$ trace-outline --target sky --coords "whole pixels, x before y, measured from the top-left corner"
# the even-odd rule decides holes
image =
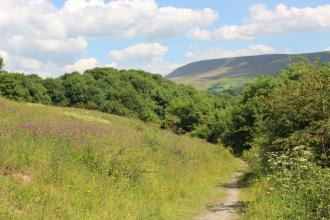
[[[5,70],[29,73],[35,73],[43,77],[55,77],[68,72],[77,71],[82,72],[87,69],[97,67],[111,67],[121,69],[131,68],[140,69],[164,75],[185,64],[199,60],[250,55],[277,53],[303,53],[330,50],[330,0],[285,0],[279,1],[233,0],[81,0],[0,0],[0,57],[4,58]]]

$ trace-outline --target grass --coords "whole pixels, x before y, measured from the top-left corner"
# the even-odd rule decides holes
[[[304,220],[306,219],[325,220],[329,219],[330,213],[330,207],[329,186],[328,186],[330,174],[329,171],[320,171],[321,175],[313,176],[306,176],[306,183],[301,183],[300,187],[295,183],[277,183],[280,181],[265,177],[261,178],[248,187],[243,190],[241,196],[242,201],[246,204],[244,214],[242,219],[251,220],[261,220],[265,219],[274,220],[284,220],[289,219]]]
[[[209,90],[219,92],[235,88],[244,86],[244,84],[251,82],[256,79],[255,77],[247,76],[242,76],[238,77],[223,77],[217,80],[209,81],[209,82],[204,84],[203,87],[200,87],[204,90]]]
[[[269,173],[261,172],[260,168],[250,166],[250,171],[245,173],[244,178],[241,179],[240,183],[242,190],[241,199],[245,205],[243,212],[242,219],[251,220],[261,220],[265,219],[274,220],[284,220],[288,219],[303,220],[307,219],[314,220],[327,220],[330,216],[330,190],[329,186],[330,176],[330,169],[320,167],[311,162],[300,157],[298,159],[291,156],[286,158],[282,155],[281,162],[289,166]]]
[[[154,125],[103,113],[76,109],[49,107],[25,103],[16,103],[0,98],[0,219],[144,219],[190,219],[212,199],[212,195],[217,192],[216,186],[228,179],[239,164],[223,146],[209,144],[203,141],[185,136],[177,136],[167,131],[157,129]]]
[[[170,79],[175,82],[193,86],[194,87],[201,90],[210,90],[214,91],[219,92],[238,87],[242,87],[243,85],[256,79],[256,76],[251,75],[241,76],[221,76],[232,69],[228,67],[219,67],[219,68],[212,70],[208,72],[197,74],[190,76],[188,75],[171,78]]]

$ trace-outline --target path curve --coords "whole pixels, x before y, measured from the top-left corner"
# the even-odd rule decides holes
[[[208,212],[205,214],[194,218],[194,220],[233,220],[237,218],[238,217],[237,212],[241,205],[240,198],[240,190],[238,184],[239,177],[243,174],[241,172],[237,172],[234,176],[229,182],[230,183],[225,184],[222,186],[226,192],[227,196],[224,203],[219,204],[211,206],[208,207]]]

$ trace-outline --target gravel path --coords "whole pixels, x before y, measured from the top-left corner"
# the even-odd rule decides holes
[[[207,213],[197,217],[193,219],[196,220],[233,220],[237,218],[237,211],[240,207],[241,206],[240,197],[240,190],[238,186],[237,182],[242,173],[238,172],[234,174],[234,177],[228,182],[230,183],[225,184],[222,186],[226,192],[227,196],[224,203],[208,207],[208,211]]]

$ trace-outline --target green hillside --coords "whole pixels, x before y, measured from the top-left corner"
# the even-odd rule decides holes
[[[0,219],[188,219],[210,200],[210,195],[216,191],[215,186],[229,177],[236,167],[237,163],[231,154],[221,146],[208,144],[203,141],[183,136],[178,136],[168,131],[160,130],[153,126],[134,120],[92,111],[65,108],[47,107],[43,105],[17,103],[0,98]]]
[[[303,56],[310,60],[315,60],[316,58],[320,58],[322,62],[330,62],[330,56],[329,52],[319,52],[317,53],[297,54],[293,55],[285,54],[274,54],[251,56],[206,60],[195,62],[185,65],[175,70],[166,77],[175,82],[190,85],[200,89],[212,91],[222,91],[238,87],[242,87],[245,83],[250,82],[263,74],[275,75],[288,66],[287,65],[296,61],[295,57]]]

